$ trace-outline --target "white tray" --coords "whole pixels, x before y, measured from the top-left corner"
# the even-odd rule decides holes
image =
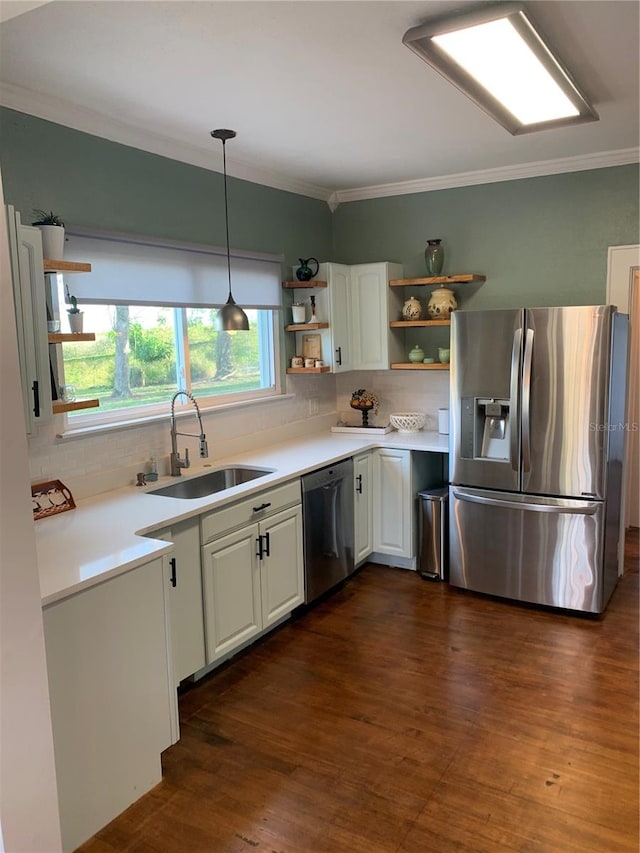
[[[331,427],[331,431],[337,433],[347,433],[365,435],[375,435],[386,434],[394,430],[393,426],[387,425],[385,426],[375,426],[367,427],[357,426]]]

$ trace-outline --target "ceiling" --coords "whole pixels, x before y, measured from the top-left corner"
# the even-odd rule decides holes
[[[529,12],[600,114],[599,122],[513,137],[402,44],[404,31],[438,14],[478,3],[381,0],[210,2],[55,0],[45,3],[2,0],[0,10],[0,104],[138,148],[210,168],[221,170],[220,145],[208,136],[212,128],[231,127],[239,134],[227,147],[229,174],[336,202],[344,200],[638,161],[639,119],[639,5],[636,1],[558,0],[526,3]]]

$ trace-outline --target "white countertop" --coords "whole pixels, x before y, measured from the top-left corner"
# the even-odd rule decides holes
[[[386,435],[365,436],[324,432],[219,460],[214,464],[194,467],[183,473],[183,479],[205,473],[210,469],[238,465],[274,469],[271,473],[252,481],[203,498],[187,500],[147,494],[150,490],[175,482],[177,478],[166,476],[145,488],[129,486],[79,501],[75,510],[37,521],[35,526],[42,604],[47,605],[143,564],[172,550],[171,543],[149,538],[149,534],[167,527],[175,522],[194,517],[313,470],[366,450],[381,446],[448,454],[448,436],[433,432],[421,432],[406,434],[392,432]]]

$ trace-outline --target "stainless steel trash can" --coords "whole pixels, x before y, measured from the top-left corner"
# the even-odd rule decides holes
[[[448,580],[448,487],[418,492],[419,502],[419,539],[418,572],[423,578],[431,580]]]

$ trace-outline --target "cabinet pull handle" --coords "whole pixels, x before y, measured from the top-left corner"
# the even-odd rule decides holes
[[[40,416],[40,409],[39,388],[39,384],[38,380],[34,380],[32,387],[34,404],[33,413],[36,418]]]
[[[265,540],[265,545],[264,556],[269,557],[270,555],[270,535],[268,531],[264,536]]]
[[[176,566],[176,558],[170,558],[169,562],[171,569],[171,573],[170,580],[172,587],[176,587],[177,583]]]
[[[337,365],[340,366],[342,365],[341,351],[341,347],[339,345],[336,350],[337,357],[336,360]]]
[[[362,494],[363,490],[362,485],[362,475],[357,475],[356,478],[357,481],[356,490],[357,493]]]
[[[263,510],[271,506],[271,502],[265,502],[260,505],[261,506],[253,507],[253,512],[255,513]]]
[[[263,560],[263,539],[262,535],[259,535],[256,540],[258,551],[257,549],[256,555],[258,559]]]

